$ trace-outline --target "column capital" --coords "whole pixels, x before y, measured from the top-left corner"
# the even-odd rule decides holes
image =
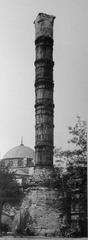
[[[35,26],[35,39],[40,38],[38,37],[44,36],[49,37],[53,39],[53,25],[55,17],[56,16],[46,14],[44,13],[39,13],[37,17],[34,22]]]

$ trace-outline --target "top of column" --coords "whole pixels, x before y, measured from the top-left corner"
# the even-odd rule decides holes
[[[43,36],[52,38],[53,40],[53,25],[55,17],[54,16],[43,13],[39,13],[35,21],[34,20],[35,28],[35,40],[38,38]]]

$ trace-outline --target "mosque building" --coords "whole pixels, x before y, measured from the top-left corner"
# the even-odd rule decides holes
[[[21,137],[21,144],[17,146],[14,147],[7,152],[3,157],[0,164],[3,167],[7,167],[8,165],[11,170],[12,171],[16,173],[17,179],[21,180],[22,175],[23,176],[27,176],[32,174],[33,173],[34,165],[35,154],[34,150],[29,147],[24,145],[23,143],[23,139]]]

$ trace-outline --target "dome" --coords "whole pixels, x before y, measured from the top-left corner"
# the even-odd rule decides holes
[[[34,159],[35,155],[35,154],[34,150],[29,147],[24,145],[25,144],[20,144],[20,145],[15,147],[10,150],[4,155],[3,159],[10,159],[23,158],[21,159],[26,158],[30,158]]]

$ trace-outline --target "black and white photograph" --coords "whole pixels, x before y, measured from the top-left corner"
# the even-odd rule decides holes
[[[56,240],[79,239],[86,240],[88,236],[87,207],[87,128],[88,106],[88,0],[0,0],[0,240],[28,240],[26,239],[35,240]]]

